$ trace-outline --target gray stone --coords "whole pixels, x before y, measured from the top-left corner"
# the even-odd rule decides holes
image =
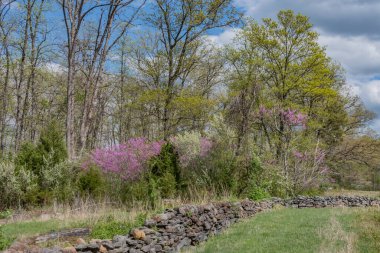
[[[156,252],[159,252],[163,250],[163,249],[162,245],[161,245],[158,244],[154,246]]]
[[[141,250],[144,252],[149,252],[152,247],[150,246],[152,245],[148,245],[141,247]]]
[[[152,219],[149,219],[145,221],[144,226],[149,227],[153,227],[157,225],[157,222],[156,221]]]
[[[210,223],[206,221],[204,224],[204,228],[207,230],[210,230],[211,228],[211,224]]]
[[[191,244],[191,239],[187,238],[182,239],[176,246],[175,249],[177,252],[179,251],[186,246],[190,246]]]

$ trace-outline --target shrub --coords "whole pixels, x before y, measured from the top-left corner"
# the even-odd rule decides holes
[[[54,166],[62,162],[66,159],[67,155],[65,147],[63,135],[56,121],[51,121],[41,133],[39,141],[36,145],[31,143],[24,143],[21,147],[15,159],[15,163],[19,170],[25,170],[37,177],[37,181],[40,191],[29,194],[28,201],[37,202],[45,202],[48,197],[45,195],[49,192],[44,187],[44,170]]]
[[[270,197],[270,194],[266,191],[268,190],[258,187],[253,187],[249,190],[248,194],[248,198],[252,200],[261,200]]]
[[[177,181],[175,177],[171,172],[167,171],[167,172],[157,179],[157,186],[160,192],[160,196],[163,198],[171,198],[175,196],[177,191],[178,186]]]
[[[158,203],[161,197],[159,188],[158,187],[155,177],[148,177],[148,185],[147,183],[148,191],[148,203],[151,209],[155,209],[157,207],[157,203]]]
[[[119,221],[116,221],[113,216],[109,216],[104,218],[103,218],[97,222],[97,223],[92,229],[91,233],[91,237],[101,239],[107,239],[111,238],[115,235],[119,235],[128,234],[133,224]]]
[[[207,137],[202,137],[200,133],[196,132],[188,132],[171,138],[171,142],[172,142],[177,152],[178,152],[180,165],[185,168],[186,167],[194,167],[197,163],[198,159],[206,157],[209,153],[213,145],[213,143]]]
[[[150,172],[152,173],[147,175],[155,177],[158,185],[157,186],[164,197],[172,197],[177,189],[177,190],[181,188],[183,182],[181,176],[180,167],[178,161],[178,156],[173,145],[171,143],[167,143],[161,147],[161,152],[157,156],[152,158],[150,162]]]
[[[111,216],[104,217],[98,221],[92,229],[91,232],[91,238],[106,239],[112,238],[116,235],[124,235],[129,233],[132,228],[137,227],[143,225],[143,224],[147,217],[147,213],[139,213],[137,217],[132,221],[120,221],[116,220],[113,216],[109,215]]]
[[[37,146],[38,150],[41,152],[43,157],[51,156],[50,160],[53,165],[57,164],[67,159],[67,152],[65,147],[64,136],[63,132],[56,121],[51,121],[47,126],[41,133],[38,145]]]
[[[19,167],[23,167],[39,176],[40,172],[41,167],[42,169],[43,163],[43,156],[40,151],[34,144],[28,142],[23,144],[22,144],[18,153],[15,159],[15,164]]]
[[[281,169],[277,167],[273,167],[273,166],[269,164],[265,164],[264,177],[265,180],[263,184],[268,193],[272,196],[284,198],[289,196],[289,191],[290,185],[288,181],[283,175]]]
[[[125,182],[123,179],[123,184],[121,188],[120,197],[120,198],[123,203],[130,204],[135,204],[136,202],[145,203],[149,202],[149,192],[148,194],[149,189],[148,182],[145,177],[140,178],[142,179],[132,181],[130,182]]]
[[[29,201],[38,189],[36,182],[36,176],[30,171],[26,170],[22,167],[17,169],[12,162],[4,161],[0,163],[0,190],[2,195],[0,205],[0,210],[3,209],[14,206],[17,206]]]
[[[288,188],[285,180],[282,176],[279,169],[270,164],[263,165],[261,161],[258,156],[253,153],[251,155],[240,158],[239,165],[238,164],[239,172],[239,187],[238,194],[242,197],[247,197],[253,200],[258,200],[272,196],[281,197],[286,197]]]
[[[67,161],[61,162],[57,164],[53,164],[56,162],[51,158],[55,155],[50,155],[45,161],[41,176],[42,180],[42,189],[46,194],[46,202],[49,202],[53,199],[57,200],[61,202],[69,202],[74,199],[78,189],[77,182],[78,178],[79,170],[74,164]]]
[[[105,188],[105,181],[102,172],[97,168],[93,166],[88,169],[81,172],[79,176],[78,183],[79,191],[80,191],[82,195],[87,195],[92,196],[96,198],[100,197],[104,192]]]
[[[57,164],[63,161],[67,158],[67,153],[65,148],[64,139],[62,132],[55,121],[51,121],[47,126],[41,133],[39,140],[39,142],[35,145],[31,143],[24,143],[21,147],[15,159],[16,166],[22,166],[28,170],[33,171],[36,175],[40,176],[43,165],[44,166],[46,157],[49,157],[50,164],[53,165]]]
[[[235,155],[232,149],[228,148],[224,143],[215,143],[213,147],[208,154],[208,156],[203,159],[198,160],[197,166],[191,170],[187,169],[186,174],[189,179],[188,179],[192,184],[196,184],[198,188],[204,188],[210,190],[216,191],[217,194],[227,191],[232,194],[236,193],[238,183],[237,178],[237,160]]]
[[[19,180],[17,176],[14,164],[13,164],[9,162],[4,162],[0,163],[0,189],[2,193],[2,199],[0,207],[2,209],[4,209],[9,206],[13,204],[17,204],[22,194],[21,187]]]
[[[6,209],[8,210],[2,211],[0,213],[0,219],[6,219],[12,216],[12,211],[10,209]]]
[[[68,192],[60,186],[67,185],[71,175],[72,175],[70,171],[65,171],[70,168],[59,168],[58,164],[63,163],[67,157],[63,134],[56,121],[51,121],[41,133],[39,140],[37,144],[28,143],[24,143],[21,147],[15,159],[15,164],[17,167],[18,172],[17,173],[25,178],[33,176],[35,179],[36,186],[33,191],[25,189],[23,201],[24,204],[45,204],[50,202],[54,198],[65,199],[64,195]],[[67,189],[72,188],[69,185]]]
[[[178,155],[178,162],[181,168],[180,172],[181,178],[180,184],[182,189],[188,188],[190,183],[193,187],[199,187],[210,190],[211,188],[220,192],[226,188],[230,189],[232,187],[234,179],[230,174],[234,169],[223,165],[230,164],[229,154],[223,155],[219,152],[225,153],[227,151],[223,149],[219,149],[219,143],[215,143],[208,138],[203,136],[198,132],[193,131],[181,134],[171,138],[171,142],[175,148],[175,150]]]

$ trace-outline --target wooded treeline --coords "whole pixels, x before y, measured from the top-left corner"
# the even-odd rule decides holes
[[[35,0],[0,0],[0,141],[1,153],[4,158],[18,152],[24,142],[36,143],[41,133],[49,122],[56,121],[65,134],[68,157],[73,161],[96,148],[124,143],[132,137],[145,137],[150,140],[167,140],[182,133],[197,132],[204,136],[216,136],[232,145],[236,156],[248,156],[252,151],[270,166],[280,166],[285,178],[308,184],[322,175],[328,167],[337,180],[349,181],[357,169],[365,166],[375,178],[379,165],[379,139],[366,125],[375,116],[365,108],[358,97],[352,96],[344,78],[344,70],[332,59],[327,56],[324,48],[318,44],[318,37],[307,17],[288,11],[279,12],[277,20],[265,19],[259,23],[244,18],[233,5],[231,0],[157,0],[153,1],[137,0],[59,0],[55,1]],[[230,45],[220,46],[209,40],[207,34],[228,27],[238,27],[237,36]]]

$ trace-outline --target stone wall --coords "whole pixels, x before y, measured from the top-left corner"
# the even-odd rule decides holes
[[[41,252],[51,253],[60,252],[80,252],[93,253],[97,252],[122,253],[148,253],[171,252],[178,252],[183,248],[192,245],[196,245],[206,240],[211,236],[218,234],[240,219],[250,217],[264,210],[270,209],[277,205],[293,208],[312,208],[335,207],[359,207],[380,206],[380,200],[371,199],[366,197],[347,197],[337,196],[335,197],[298,197],[291,200],[273,199],[259,203],[247,200],[239,202],[231,202],[217,203],[205,205],[185,205],[178,208],[168,209],[163,213],[155,216],[145,222],[144,226],[134,229],[127,235],[119,235],[114,237],[113,240],[94,240],[89,244],[84,243],[75,246],[75,248],[61,249],[45,249]]]

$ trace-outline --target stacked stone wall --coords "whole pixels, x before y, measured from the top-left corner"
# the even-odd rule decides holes
[[[380,206],[380,200],[371,199],[366,197],[346,197],[342,196],[326,197],[303,197],[301,196],[293,199],[285,200],[275,198],[267,201],[255,202],[247,200],[239,202],[230,202],[216,203],[204,205],[186,205],[172,209],[168,209],[163,213],[146,220],[144,226],[132,230],[129,235],[122,235],[116,236],[111,240],[105,240],[90,244],[81,244],[76,246],[77,252],[93,253],[98,252],[123,253],[147,253],[178,252],[183,248],[188,246],[195,245],[207,240],[210,236],[217,235],[234,223],[243,218],[251,217],[257,213],[266,210],[271,209],[275,206],[282,206],[292,208],[314,208],[337,207],[359,207]]]

